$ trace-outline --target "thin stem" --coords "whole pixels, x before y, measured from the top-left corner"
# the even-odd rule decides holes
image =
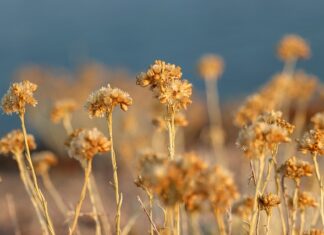
[[[83,202],[85,198],[87,190],[87,187],[91,173],[92,167],[92,159],[91,159],[89,160],[88,160],[85,167],[84,182],[80,195],[80,197],[75,209],[74,216],[72,224],[70,228],[69,235],[73,235],[75,233],[78,221],[79,215],[80,217],[80,213],[82,206]]]
[[[19,226],[18,220],[17,216],[15,203],[11,194],[7,194],[6,197],[6,201],[8,208],[9,215],[11,222],[13,226],[15,235],[20,235],[22,234],[20,229]]]
[[[215,212],[216,222],[217,222],[219,233],[221,235],[226,235],[226,232],[225,225],[223,217],[220,212],[216,211]]]
[[[93,189],[92,181],[90,178],[88,185],[87,184],[90,199],[92,207],[93,217],[94,220],[96,225],[96,235],[101,235],[101,226],[98,215],[98,210],[96,206],[97,205],[96,200]]]
[[[62,214],[62,215],[66,216],[68,211],[68,210],[64,203],[62,198],[57,190],[53,184],[49,176],[48,172],[44,172],[41,176],[43,181],[43,183],[46,189],[49,193],[53,199],[58,208]]]
[[[144,204],[139,196],[137,196],[137,198],[141,206],[148,218],[150,223],[153,230],[153,231],[150,232],[150,234],[154,234],[154,230],[156,233],[156,234],[160,234],[157,228],[157,227],[154,222],[151,216],[151,214],[146,208]]]
[[[175,221],[176,231],[176,235],[180,235],[181,231],[180,230],[180,205],[179,203],[175,205],[175,219],[174,217]]]
[[[323,181],[322,183],[320,172],[318,163],[317,158],[317,154],[313,154],[312,159],[315,167],[316,177],[317,180],[319,185],[320,191],[320,212],[322,225],[324,226],[324,194]]]
[[[287,215],[287,221],[288,219],[287,228],[287,234],[290,233],[291,228],[290,219],[289,220],[290,216],[291,218],[288,204],[289,200],[289,196],[287,192],[287,190],[285,184],[285,178],[286,177],[282,176],[281,181],[281,185],[283,192],[284,203]]]
[[[270,180],[271,173],[274,163],[272,158],[270,159],[269,160],[267,172],[266,178],[262,189],[261,192],[261,194],[265,194],[264,193]]]
[[[44,197],[40,189],[39,188],[36,175],[31,158],[29,146],[28,147],[27,133],[25,125],[24,114],[20,114],[19,116],[21,121],[22,130],[23,132],[25,145],[26,153],[26,157],[31,174],[34,187],[33,188],[35,191],[39,201],[41,204],[43,216],[45,217],[46,222],[48,230],[51,235],[55,235],[55,233],[50,216],[49,215],[47,206],[47,202]]]
[[[24,161],[21,154],[13,154],[15,155],[15,159],[17,163],[19,169],[20,175],[20,177],[23,183],[29,197],[34,207],[39,221],[42,229],[42,233],[44,234],[48,234],[47,225],[46,227],[46,222],[43,217],[40,211],[39,205],[36,198],[35,191],[31,190],[33,189],[33,185],[31,181],[30,176],[27,171]]]
[[[301,181],[297,180],[296,179],[294,192],[293,199],[293,204],[292,219],[292,223],[291,221],[292,226],[291,230],[292,234],[295,234],[296,228],[297,211],[298,207],[298,195],[300,186],[300,182]]]
[[[249,235],[253,235],[255,231],[257,215],[259,209],[258,208],[258,197],[260,193],[260,189],[262,181],[264,169],[264,160],[265,162],[264,155],[259,157],[259,171],[256,188],[255,189],[254,201],[253,208],[253,213],[250,224]],[[257,227],[256,229],[258,229]]]
[[[305,218],[305,210],[301,210],[300,213],[300,230],[299,235],[303,235],[304,233]]]
[[[67,133],[68,134],[72,133],[73,131],[73,129],[71,121],[71,117],[72,116],[68,115],[64,117],[63,120],[63,126],[65,130]]]
[[[108,113],[107,120],[109,135],[110,140],[111,144],[111,158],[113,170],[114,188],[115,192],[116,208],[117,208],[115,222],[116,235],[120,235],[121,232],[120,225],[121,210],[122,202],[119,190],[119,186],[117,168],[117,164],[116,159],[113,142],[113,133],[112,126],[113,128],[112,121],[112,112]]]
[[[199,214],[197,213],[190,213],[189,216],[190,224],[190,228],[192,229],[190,229],[192,233],[189,234],[196,235],[201,235],[199,221]]]
[[[91,184],[93,193],[95,200],[96,206],[99,212],[99,218],[105,235],[109,235],[112,234],[110,224],[104,208],[100,194],[100,193],[97,186],[96,181],[93,174],[91,174],[90,179]]]
[[[167,121],[169,137],[169,144],[168,148],[169,152],[169,157],[171,160],[174,159],[175,153],[175,124],[174,122],[175,114],[171,109],[169,110],[168,111],[168,116]]]
[[[270,232],[270,227],[271,213],[268,215],[267,216],[267,220],[266,229],[265,227],[266,233],[264,234],[268,235]]]

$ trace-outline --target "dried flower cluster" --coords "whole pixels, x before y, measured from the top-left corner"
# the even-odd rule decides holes
[[[322,129],[323,131],[324,127],[324,112],[319,112],[321,113],[316,113],[311,119],[312,124],[313,122],[314,128],[315,129]]]
[[[25,149],[24,136],[21,130],[13,130],[0,139],[0,154],[4,154],[6,155],[11,153],[14,154],[21,154],[23,153]],[[36,148],[36,144],[33,136],[28,134],[27,139],[28,145],[30,150],[32,150]]]
[[[68,117],[70,117],[72,112],[74,112],[77,108],[77,104],[74,100],[70,99],[63,99],[65,100],[60,100],[55,102],[54,106],[51,113],[51,118],[52,122],[57,123]]]
[[[29,80],[25,80],[19,83],[13,83],[7,92],[2,99],[1,104],[4,113],[9,114],[15,113],[19,114],[23,114],[25,113],[25,109],[27,104],[34,106],[38,105],[37,104],[37,100],[33,97],[33,95],[37,88],[37,85],[28,81]]]
[[[251,217],[253,210],[253,206],[254,202],[252,197],[246,197],[242,199],[233,206],[233,213],[237,215],[245,221],[246,221]]]
[[[156,127],[158,131],[162,131],[167,130],[167,122],[164,117],[158,116],[152,120],[152,124]],[[174,118],[174,120],[175,126],[182,127],[184,127],[188,125],[188,121],[185,115],[181,113],[177,113]]]
[[[290,85],[286,91],[286,98],[287,98],[294,101],[300,102],[304,102],[309,101],[312,96],[316,90],[317,89],[318,81],[317,77],[312,75],[307,74],[303,71],[299,71],[294,74],[294,75]]]
[[[132,99],[129,94],[117,88],[111,88],[109,84],[108,83],[107,87],[103,87],[96,91],[91,94],[88,98],[86,102],[85,107],[89,114],[90,118],[97,117],[101,118],[102,117],[107,117],[108,114],[112,112],[115,107],[119,105],[120,107],[123,111],[127,111],[129,106],[132,105]]]
[[[258,201],[259,206],[261,210],[265,210],[267,214],[267,215],[271,215],[272,211],[272,209],[280,204],[280,200],[279,196],[271,193],[268,194],[259,196]]]
[[[278,56],[281,60],[285,61],[289,61],[299,59],[307,59],[311,56],[310,55],[311,52],[308,44],[304,39],[297,35],[287,35],[279,42],[277,50]]]
[[[305,210],[307,208],[314,207],[312,208],[318,207],[318,204],[316,200],[310,193],[306,192],[300,192],[298,195],[298,208],[301,210]]]
[[[69,156],[76,159],[80,161],[89,160],[93,158],[97,154],[106,152],[110,150],[110,141],[96,128],[91,129],[79,129],[73,132],[70,136],[65,145],[68,147],[68,152]]]
[[[312,176],[314,169],[314,167],[309,163],[305,161],[299,160],[297,160],[295,156],[294,156],[285,161],[285,162],[281,167],[281,169],[283,176],[294,180],[300,180],[300,178],[304,177],[308,177]]]
[[[148,154],[144,156],[140,162],[140,177],[137,184],[148,189],[157,194],[164,204],[171,206],[179,202],[183,202],[187,210],[191,212],[199,211],[205,206],[205,202],[209,202],[210,207],[213,211],[216,210],[222,213],[226,211],[238,196],[237,188],[231,175],[225,170],[219,166],[209,167],[193,153],[185,154],[182,158],[169,161],[164,157],[154,154]]]
[[[224,62],[222,58],[216,55],[210,54],[206,55],[205,55],[199,60],[198,65],[198,72],[200,76],[204,79],[210,80],[211,79],[218,79],[222,74],[224,70]]]
[[[318,129],[314,130],[311,130],[305,133],[301,139],[299,140],[298,141],[298,149],[304,154],[308,153],[322,155],[324,154],[324,130]]]
[[[192,86],[187,80],[182,80],[182,73],[180,67],[160,60],[156,60],[153,65],[151,65],[147,71],[140,73],[137,77],[137,84],[143,87],[150,86],[154,93],[161,103],[166,105],[168,108],[174,112],[176,112],[182,109],[186,109],[189,104],[191,104]]]
[[[264,155],[268,152],[274,151],[278,144],[290,142],[290,135],[292,134],[294,127],[286,121],[282,119],[282,114],[279,112],[270,112],[259,116],[255,122],[248,126],[241,129],[237,142],[237,144],[243,151],[246,156],[250,158],[257,158]]]
[[[53,153],[49,151],[42,151],[40,152],[34,153],[32,156],[32,158],[35,170],[36,173],[41,175],[42,174],[48,172],[49,169],[53,166],[57,165],[58,161],[58,160],[54,153]]]

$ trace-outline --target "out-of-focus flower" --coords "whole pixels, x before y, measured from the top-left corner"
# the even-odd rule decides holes
[[[315,154],[319,155],[323,155],[324,153],[324,130],[318,129],[314,129],[316,130],[311,130],[305,133],[300,140],[297,140],[298,144],[298,150],[302,152],[303,154],[310,153],[313,155]]]
[[[307,59],[310,57],[311,51],[309,46],[307,42],[301,37],[297,35],[286,35],[279,43],[277,49],[277,53],[279,58],[284,61],[289,61],[299,59]]]
[[[79,129],[73,132],[70,136],[66,144],[68,148],[68,152],[69,156],[76,159],[80,161],[89,160],[93,158],[97,154],[103,153],[109,151],[111,146],[110,142],[100,131],[95,128],[91,129]]]
[[[300,192],[298,195],[298,206],[300,210],[305,210],[306,208],[313,207],[313,208],[318,207],[318,204],[316,200],[310,193],[306,192]]]
[[[35,153],[32,156],[32,160],[34,165],[35,171],[36,173],[41,175],[42,174],[48,172],[49,169],[53,166],[57,165],[58,161],[58,160],[54,153],[53,153],[49,151],[43,151]]]
[[[324,112],[319,112],[321,113],[316,113],[311,119],[312,124],[313,122],[314,128],[315,129],[320,129],[324,130]]]
[[[10,154],[8,153],[17,154],[21,154],[23,153],[25,149],[24,136],[22,131],[18,130],[13,130],[0,139],[0,154]],[[27,143],[29,147],[30,151],[36,148],[36,144],[33,136],[29,134],[27,136]]]
[[[54,103],[54,106],[51,113],[51,118],[52,122],[57,123],[66,118],[71,116],[71,113],[75,111],[77,108],[77,103],[72,99],[61,99],[63,100],[59,100]]]
[[[25,109],[27,104],[31,105],[32,106],[36,106],[37,102],[37,101],[33,96],[33,95],[37,88],[37,85],[27,80],[25,80],[19,83],[13,83],[10,87],[6,94],[3,97],[1,103],[2,108],[5,113],[8,114],[16,113],[21,115],[25,113]]]
[[[258,199],[258,203],[261,210],[265,210],[268,216],[271,215],[272,209],[280,204],[280,200],[279,196],[271,193],[268,194],[259,196]]]
[[[199,75],[204,79],[210,80],[211,79],[219,79],[222,74],[224,70],[224,62],[222,58],[216,55],[210,54],[206,55],[205,55],[199,60],[197,68],[198,70]]]

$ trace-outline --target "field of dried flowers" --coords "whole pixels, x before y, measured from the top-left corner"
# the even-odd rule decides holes
[[[1,104],[3,112],[18,120],[21,125],[0,139],[1,166],[0,177],[0,234],[115,234],[119,235],[138,234],[200,235],[205,234],[304,234],[317,235],[324,234],[324,190],[321,165],[324,148],[323,86],[316,77],[296,69],[297,60],[310,59],[311,50],[307,42],[297,35],[287,35],[279,42],[276,54],[283,63],[283,70],[277,74],[257,92],[247,97],[243,104],[221,107],[218,95],[217,84],[225,68],[223,59],[216,55],[205,55],[197,63],[197,72],[206,84],[206,104],[194,95],[192,84],[183,78],[181,67],[158,59],[135,78],[122,71],[113,72],[98,64],[85,65],[73,75],[40,67],[28,67],[16,72],[15,81],[3,96]],[[30,130],[34,130],[41,145],[37,150],[36,141]]]

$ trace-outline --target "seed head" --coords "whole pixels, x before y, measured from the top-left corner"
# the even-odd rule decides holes
[[[23,153],[25,149],[24,136],[21,130],[13,130],[0,139],[0,154],[2,154],[6,155],[11,153],[12,154],[21,154]],[[33,136],[29,134],[27,136],[27,140],[30,151],[36,148],[36,144]]]
[[[91,94],[88,98],[85,105],[85,109],[88,111],[90,118],[97,117],[105,117],[110,113],[112,112],[115,107],[119,105],[120,107],[123,111],[127,111],[128,110],[128,106],[132,105],[132,99],[129,94],[117,88],[111,88],[109,84],[108,83],[107,87],[103,87],[96,91]]]
[[[298,196],[298,207],[302,210],[306,210],[304,209],[312,207],[314,208],[318,207],[318,204],[315,199],[310,193],[306,192],[300,192]]]
[[[210,54],[209,55],[205,55],[199,60],[198,65],[198,72],[200,76],[204,79],[210,80],[211,79],[219,79],[219,78],[222,74],[224,70],[224,62],[222,58],[216,55]]]
[[[77,104],[74,100],[70,99],[65,99],[57,101],[56,101],[52,110],[51,114],[51,118],[52,122],[57,123],[66,118],[66,117],[70,117],[72,112],[74,112],[77,108]]]
[[[312,176],[314,169],[314,167],[309,163],[305,161],[299,160],[297,160],[295,156],[294,156],[285,161],[285,162],[280,168],[281,173],[282,171],[283,176],[294,180],[300,180],[301,177],[308,177]]]
[[[310,48],[307,42],[301,37],[297,35],[286,35],[279,43],[278,45],[277,52],[279,58],[284,61],[289,61],[299,59],[307,59],[309,58],[311,53]]]
[[[264,195],[258,197],[258,203],[261,210],[265,210],[268,216],[271,214],[273,206],[274,207],[275,207],[280,204],[280,200],[279,196],[271,193]]]
[[[29,80],[25,80],[19,83],[13,83],[10,87],[6,94],[3,97],[1,103],[2,108],[4,112],[5,113],[11,115],[9,114],[15,113],[20,114],[24,114],[25,112],[26,105],[28,104],[34,107],[37,105],[37,100],[33,97],[33,93],[37,90],[37,85],[28,81]]]
[[[37,174],[41,175],[47,172],[53,166],[57,165],[58,161],[58,160],[54,153],[53,153],[49,151],[40,151],[42,152],[34,153],[32,156],[32,160],[34,165],[35,171]]]
[[[313,155],[315,154],[319,155],[323,155],[324,153],[324,130],[318,129],[314,129],[316,130],[311,130],[305,133],[301,139],[296,141],[298,142],[298,150],[302,152],[303,154],[310,153]]]
[[[89,160],[93,158],[97,154],[103,153],[109,151],[111,147],[111,142],[96,128],[91,129],[79,129],[75,131],[71,134],[69,138],[66,142],[68,148],[68,152],[69,156],[76,159],[80,161]]]

